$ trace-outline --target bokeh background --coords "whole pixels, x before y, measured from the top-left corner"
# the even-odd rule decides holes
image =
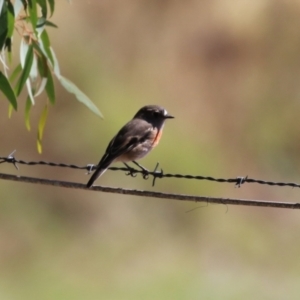
[[[144,104],[161,104],[177,118],[167,122],[161,144],[141,163],[152,170],[158,160],[165,172],[230,178],[247,175],[253,178],[275,181],[300,182],[300,125],[300,1],[270,0],[189,0],[185,1],[163,0],[99,0],[73,0],[71,4],[67,1],[56,1],[56,10],[52,20],[60,29],[49,29],[52,44],[60,63],[62,73],[78,85],[98,106],[105,117],[102,121],[57,84],[57,105],[51,107],[43,141],[43,155],[36,152],[36,127],[46,98],[42,95],[31,113],[32,131],[26,132],[23,112],[25,96],[20,98],[20,110],[9,120],[7,116],[8,102],[0,100],[1,118],[1,157],[17,149],[16,158],[27,160],[45,160],[83,165],[98,162],[112,136]],[[300,295],[300,224],[299,211],[279,209],[208,205],[91,192],[2,181],[0,195],[0,299],[279,299],[299,299]],[[251,184],[236,188],[232,185],[189,180],[169,179],[157,180],[155,187],[140,177],[130,178],[119,172],[108,172],[96,183],[110,186],[209,196],[299,202],[300,190]],[[84,171],[21,166],[18,172],[10,165],[2,164],[0,172],[86,183],[88,179]],[[16,50],[14,60],[19,60]]]

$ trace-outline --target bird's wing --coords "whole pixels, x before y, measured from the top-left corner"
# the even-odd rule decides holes
[[[132,149],[136,146],[141,142],[148,138],[151,133],[150,130],[152,127],[152,125],[145,121],[133,119],[124,126],[110,142],[102,159],[100,160],[99,165],[109,164],[114,160],[121,155],[126,153]]]

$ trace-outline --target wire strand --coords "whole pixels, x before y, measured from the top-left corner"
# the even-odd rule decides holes
[[[176,174],[164,173],[162,169],[158,171],[158,162],[153,171],[149,171],[145,169],[141,170],[136,169],[131,167],[122,168],[118,167],[111,167],[107,170],[116,171],[122,171],[127,173],[125,174],[134,177],[138,174],[142,175],[143,179],[147,180],[152,175],[152,184],[154,187],[156,179],[168,178],[172,178],[194,180],[201,180],[217,182],[222,183],[234,183],[237,187],[241,187],[242,184],[249,183],[254,183],[264,185],[299,188],[300,184],[295,183],[291,182],[276,182],[250,178],[248,176],[224,179],[225,178],[217,178],[209,176],[193,175]],[[83,166],[79,166],[74,164],[58,163],[43,161],[29,161],[19,160],[14,157],[14,150],[9,156],[5,157],[0,157],[0,163],[9,163],[14,165],[18,169],[18,164],[29,165],[27,166],[42,165],[56,167],[86,170],[90,173],[97,168],[97,165],[89,164]]]
[[[85,190],[119,194],[158,198],[168,199],[172,200],[191,201],[199,203],[213,204],[234,205],[240,205],[247,206],[277,208],[296,209],[300,209],[300,203],[282,202],[278,202],[259,200],[238,199],[224,198],[219,198],[200,196],[167,193],[148,191],[128,189],[111,187],[99,186],[95,186],[91,188],[87,188],[85,184],[71,182],[52,180],[46,179],[36,178],[24,176],[17,176],[8,174],[0,173],[0,179],[17,181],[35,184],[41,184],[51,186]]]

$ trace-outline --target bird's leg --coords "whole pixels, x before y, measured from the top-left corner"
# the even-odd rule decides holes
[[[144,179],[148,179],[149,175],[149,170],[145,168],[135,161],[132,161],[133,163],[139,167],[142,171],[142,175]],[[124,162],[123,163],[127,168],[129,172],[126,174],[131,176],[133,177],[136,177],[136,173],[137,171]]]
[[[150,175],[149,174],[149,170],[145,168],[141,165],[135,161],[131,161],[140,168],[143,172],[144,176]]]
[[[130,175],[132,177],[136,177],[137,174],[136,173],[135,169],[134,169],[124,162],[122,163],[127,167],[128,171],[129,172],[125,174],[128,175]]]

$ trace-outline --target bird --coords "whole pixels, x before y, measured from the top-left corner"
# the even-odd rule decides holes
[[[123,162],[128,167],[125,163],[131,161],[143,168],[135,161],[142,158],[150,152],[159,142],[162,135],[162,131],[166,120],[174,118],[174,116],[168,114],[167,110],[161,106],[157,105],[148,105],[139,109],[132,119],[119,130],[119,131],[113,138],[108,145],[105,153],[96,167],[96,169],[86,185],[87,189],[91,187],[97,178],[101,176],[113,162]]]

